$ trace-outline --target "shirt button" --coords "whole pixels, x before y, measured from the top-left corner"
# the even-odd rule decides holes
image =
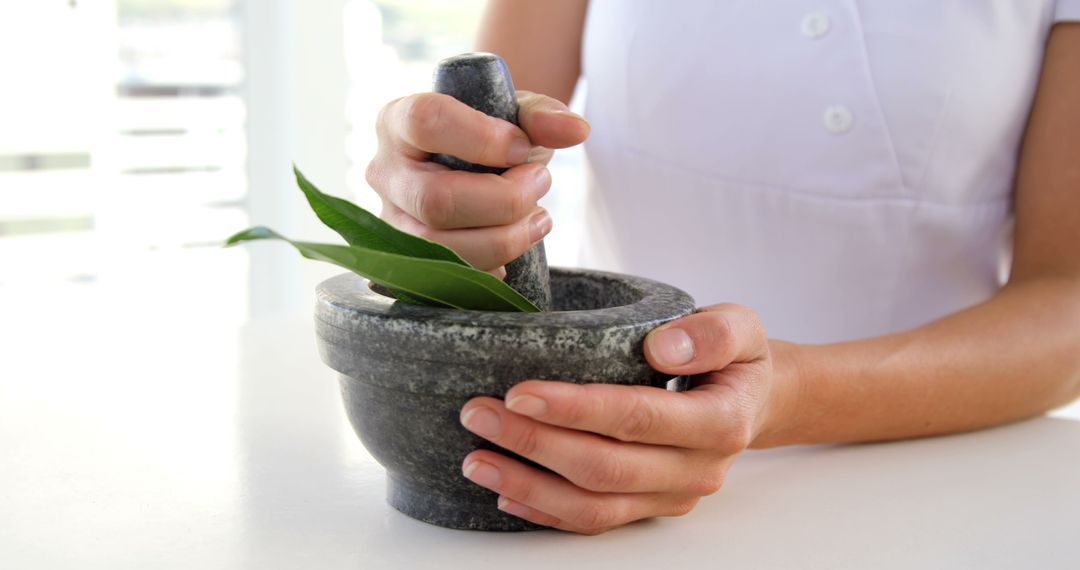
[[[817,39],[823,37],[829,32],[830,26],[830,20],[826,15],[819,13],[810,13],[803,17],[801,24],[801,30],[804,35],[812,39]]]
[[[849,132],[853,126],[854,120],[853,112],[846,107],[841,105],[837,105],[826,108],[823,119],[826,129],[835,134],[843,134]]]

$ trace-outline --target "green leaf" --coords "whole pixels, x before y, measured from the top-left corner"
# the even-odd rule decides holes
[[[294,165],[293,170],[297,183],[317,217],[345,239],[347,243],[386,252],[422,258],[443,260],[471,267],[468,263],[452,250],[440,244],[400,231],[371,213],[348,201],[323,193]],[[388,287],[389,292],[400,300],[415,304],[432,304],[412,297],[403,291]]]
[[[305,195],[310,205],[322,222],[342,236],[347,243],[381,251],[414,257],[447,261],[468,267],[472,267],[454,251],[442,245],[399,230],[371,213],[348,201],[323,193],[313,184],[294,165],[294,172],[298,185]]]
[[[290,243],[306,258],[329,262],[355,272],[385,287],[401,291],[426,303],[470,310],[535,312],[540,310],[519,293],[494,276],[470,267],[449,261],[406,256],[357,245],[338,245],[291,241],[265,227],[253,227],[231,236],[226,242],[227,246],[252,240],[277,239]]]

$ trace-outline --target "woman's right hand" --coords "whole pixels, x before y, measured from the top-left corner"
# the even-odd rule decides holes
[[[449,96],[436,93],[416,94],[392,101],[383,108],[377,120],[378,152],[366,170],[367,181],[383,200],[382,218],[397,228],[450,247],[478,269],[504,276],[503,266],[525,252],[548,233],[553,225],[549,214],[536,203],[550,189],[551,177],[546,166],[555,149],[570,147],[585,141],[590,125],[556,99],[524,91],[518,91],[520,127],[483,114]],[[428,160],[432,153],[445,153],[469,162],[508,169],[501,175],[455,171]]]

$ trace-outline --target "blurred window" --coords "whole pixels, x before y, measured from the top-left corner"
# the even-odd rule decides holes
[[[8,78],[0,97],[0,298],[13,301],[9,311],[17,310],[18,290],[56,291],[58,300],[77,298],[90,301],[106,287],[115,295],[154,290],[165,296],[182,289],[184,298],[199,294],[200,283],[207,282],[208,298],[242,311],[246,308],[246,256],[239,250],[226,256],[208,255],[208,249],[248,222],[244,209],[244,105],[238,93],[243,80],[240,0],[36,0],[0,3],[0,62]]]

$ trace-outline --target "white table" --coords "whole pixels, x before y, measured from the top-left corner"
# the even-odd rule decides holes
[[[57,330],[6,331],[0,338],[7,350],[0,366],[0,568],[569,568],[1080,568],[1080,421],[1045,418],[973,434],[889,444],[812,447],[746,453],[735,466],[724,489],[683,518],[646,521],[593,538],[549,531],[503,534],[447,530],[412,520],[388,507],[384,500],[384,473],[353,436],[342,411],[334,375],[317,360],[310,323],[305,319],[169,335],[163,327],[133,328],[124,338],[99,338],[88,328],[63,333],[58,347],[42,339],[56,339]]]

